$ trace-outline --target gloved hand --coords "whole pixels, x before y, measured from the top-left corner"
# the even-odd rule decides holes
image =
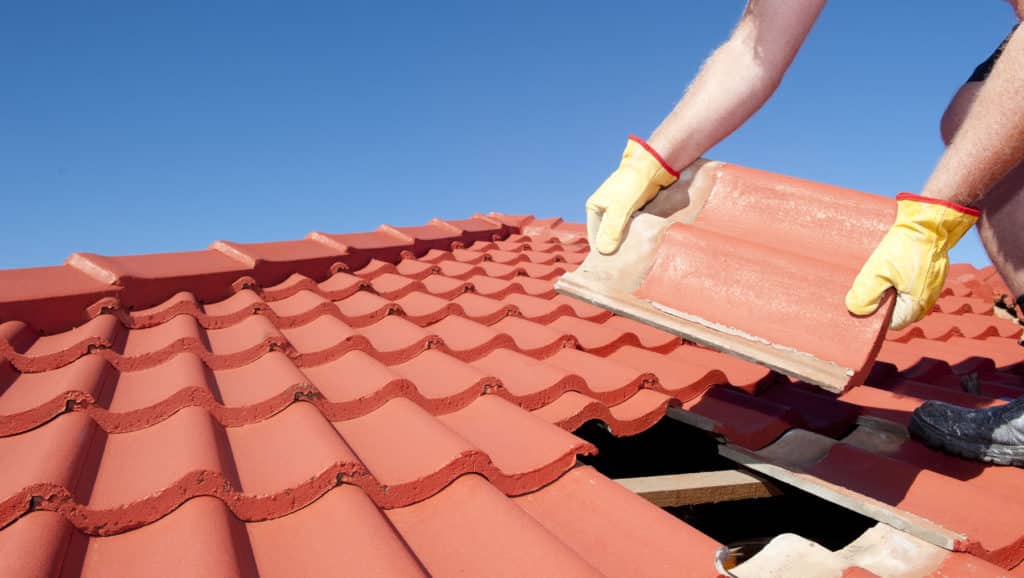
[[[678,179],[679,173],[671,168],[646,142],[635,136],[630,136],[619,166],[590,197],[585,204],[588,215],[588,237],[593,247],[603,254],[610,254],[618,249],[627,223],[632,214],[654,198],[660,189],[672,184]],[[594,230],[598,217],[604,214],[598,229]]]
[[[949,267],[948,252],[976,222],[980,214],[979,210],[936,199],[922,197],[908,193],[900,193],[897,197],[898,212],[895,223],[863,266],[845,300],[848,310],[855,315],[868,315],[876,310],[885,291],[890,287],[897,289],[897,299],[890,327],[899,330],[922,318],[933,308],[945,281]]]

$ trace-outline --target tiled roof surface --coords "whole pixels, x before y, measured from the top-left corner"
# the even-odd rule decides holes
[[[795,427],[842,440],[865,415],[903,423],[919,402],[930,397],[986,406],[1021,390],[1024,350],[1013,341],[1021,327],[992,314],[992,296],[1005,289],[991,271],[956,266],[935,314],[915,327],[890,335],[868,384],[838,397],[553,292],[553,280],[580,263],[588,251],[583,227],[554,219],[493,215],[345,235],[311,233],[305,240],[254,244],[218,242],[203,252],[122,257],[75,254],[61,267],[0,272],[0,472],[0,575],[177,575],[311,575],[348,568],[391,575],[712,575],[717,543],[575,460],[596,449],[570,432],[589,419],[602,420],[619,436],[643,431],[662,417],[670,405],[684,408],[731,442],[756,451]],[[1018,563],[1024,531],[1021,470],[962,463],[905,440],[883,455],[840,441],[811,473],[938,522],[968,537],[960,548],[1009,568]],[[964,393],[964,375],[978,387]]]

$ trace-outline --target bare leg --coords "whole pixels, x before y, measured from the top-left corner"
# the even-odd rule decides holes
[[[978,224],[978,230],[983,244],[992,262],[1016,297],[1024,296],[1024,165],[1019,165],[995,186],[977,205],[982,211]],[[948,144],[960,126],[983,83],[979,82],[968,82],[957,92],[943,116],[941,126],[943,140]]]

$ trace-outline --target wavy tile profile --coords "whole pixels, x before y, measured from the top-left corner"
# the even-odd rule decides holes
[[[1024,357],[1014,350],[1013,323],[992,313],[1001,282],[991,271],[955,266],[933,320],[887,338],[867,384],[838,398],[781,377],[776,373],[554,292],[554,280],[577,267],[589,253],[583,227],[558,220],[494,214],[351,234],[313,233],[300,240],[269,243],[214,242],[208,250],[162,255],[114,257],[77,253],[60,267],[0,272],[0,470],[10,473],[0,480],[0,573],[23,576],[136,574],[289,575],[356,569],[393,575],[715,576],[711,560],[720,545],[577,461],[597,449],[569,432],[594,419],[618,435],[637,434],[659,421],[669,408],[753,451],[770,446],[788,431],[809,430],[838,441],[868,418],[900,422],[920,399],[935,398],[994,404],[1020,389]],[[1004,567],[1015,559],[1009,533],[974,536],[979,556],[997,551]],[[957,483],[997,490],[1015,480],[987,471]],[[909,441],[887,460],[933,463]],[[923,516],[932,504],[922,498],[910,505]]]
[[[0,437],[5,470],[19,472],[0,487],[0,525],[16,525],[28,512],[55,511],[79,533],[107,537],[149,525],[195,498],[216,498],[237,518],[250,522],[288,516],[340,485],[358,487],[379,509],[401,508],[431,497],[465,474],[477,474],[506,496],[528,494],[558,478],[594,447],[564,432],[592,419],[604,420],[619,436],[644,430],[663,416],[666,408],[721,382],[752,389],[774,379],[770,372],[685,343],[675,337],[554,293],[551,279],[581,262],[587,250],[572,227],[567,239],[515,236],[502,240],[476,240],[444,251],[435,246],[420,254],[405,248],[389,263],[361,237],[354,262],[319,260],[325,271],[318,279],[302,266],[275,282],[259,280],[259,259],[282,256],[262,244],[250,270],[219,268],[217,291],[207,279],[198,290],[181,280],[199,280],[204,274],[180,269],[167,276],[134,258],[75,257],[69,267],[106,268],[117,289],[83,308],[80,325],[42,330],[19,318],[0,321]],[[219,242],[213,249],[237,258],[247,247]],[[148,304],[132,291],[154,298],[158,287],[168,294]],[[45,462],[34,452],[49,447]],[[648,355],[667,357],[651,366]],[[516,432],[516,443],[506,443],[508,432]],[[308,242],[293,247],[312,253]]]

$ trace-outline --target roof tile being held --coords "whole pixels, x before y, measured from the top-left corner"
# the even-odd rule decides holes
[[[891,314],[892,298],[888,296],[875,314],[860,318],[847,312],[843,299],[859,269],[890,226],[896,211],[892,199],[712,161],[693,169],[634,218],[621,249],[610,257],[592,253],[579,269],[557,283],[560,290],[710,346],[762,363],[836,393],[862,383],[878,350]],[[831,338],[821,339],[818,328],[828,325]]]

